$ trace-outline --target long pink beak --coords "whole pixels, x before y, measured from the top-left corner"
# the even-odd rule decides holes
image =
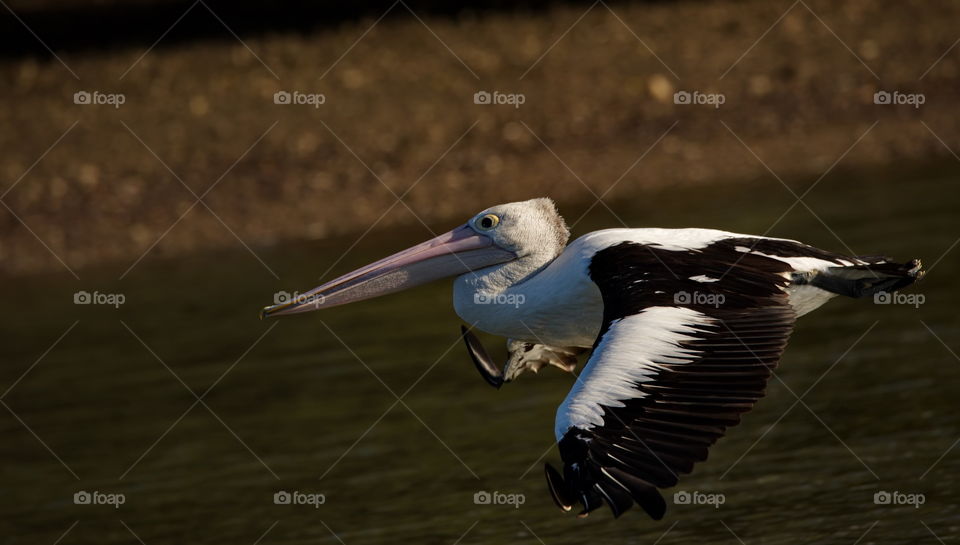
[[[296,297],[290,301],[266,307],[261,312],[261,318],[301,313],[363,300],[407,289],[438,279],[461,274],[516,259],[516,254],[497,246],[490,237],[478,233],[466,224],[455,229],[335,279]]]

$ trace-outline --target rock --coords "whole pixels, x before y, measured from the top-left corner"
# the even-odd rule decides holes
[[[666,104],[672,102],[672,98],[674,91],[674,86],[671,80],[662,74],[654,74],[647,80],[647,88],[650,95],[659,102]]]

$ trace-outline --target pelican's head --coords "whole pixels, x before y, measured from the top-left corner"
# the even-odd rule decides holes
[[[549,254],[551,259],[562,253],[569,237],[569,231],[563,219],[558,212],[552,200],[544,197],[530,200],[504,204],[491,207],[475,215],[467,224],[476,232],[490,237],[497,246],[513,252],[520,258],[535,254]]]
[[[460,275],[503,264],[530,256],[543,256],[550,260],[562,251],[570,234],[550,198],[539,198],[526,201],[504,204],[489,208],[475,215],[465,224],[439,236],[349,273],[311,290],[288,302],[263,308],[261,318],[300,313],[349,303],[392,293],[442,278]]]

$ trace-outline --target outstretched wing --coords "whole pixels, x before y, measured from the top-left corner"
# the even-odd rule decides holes
[[[764,395],[766,383],[781,356],[796,319],[786,292],[792,268],[781,260],[743,251],[734,240],[719,240],[704,247],[692,249],[662,247],[634,242],[623,242],[598,251],[590,260],[589,275],[599,288],[604,302],[604,323],[587,364],[557,413],[555,431],[564,465],[563,475],[547,464],[547,481],[556,503],[566,511],[580,502],[583,515],[606,503],[617,517],[636,502],[655,520],[663,517],[666,505],[658,489],[674,486],[681,474],[690,473],[695,463],[706,459],[708,448]]]

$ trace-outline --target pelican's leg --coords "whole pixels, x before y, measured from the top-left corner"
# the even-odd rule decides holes
[[[581,347],[557,347],[512,339],[508,339],[508,346],[509,358],[503,372],[505,382],[512,381],[525,371],[529,370],[535,373],[545,366],[550,365],[572,374],[576,368],[579,356],[589,349]]]

